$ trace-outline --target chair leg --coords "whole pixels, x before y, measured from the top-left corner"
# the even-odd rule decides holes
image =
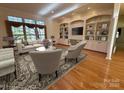
[[[6,82],[9,82],[9,74],[7,74],[6,77]]]
[[[67,60],[67,59],[66,57],[65,60],[65,64]]]
[[[39,81],[41,81],[41,74],[39,74]]]
[[[23,53],[19,53],[20,57],[22,54]]]
[[[16,70],[14,71],[15,79],[17,79],[17,77]]]
[[[15,67],[15,72],[14,70],[15,79],[17,79],[16,67],[16,64]]]
[[[56,71],[55,70],[56,78],[58,78],[58,72]]]
[[[78,59],[76,57],[76,63],[78,63]]]

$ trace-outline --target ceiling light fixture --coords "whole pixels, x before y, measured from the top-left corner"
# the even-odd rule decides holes
[[[88,7],[88,11],[90,8],[91,7]]]
[[[58,7],[60,4],[61,3],[51,3],[53,4],[48,4],[46,7],[41,10],[40,10],[39,14],[41,14],[43,16],[49,13],[54,9]]]
[[[52,16],[52,18],[56,18],[64,15],[70,12],[71,12],[76,9],[80,7],[80,4],[74,4],[74,5],[68,8],[67,8],[60,12]]]

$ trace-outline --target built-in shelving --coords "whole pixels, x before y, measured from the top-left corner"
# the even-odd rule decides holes
[[[64,24],[60,24],[60,38],[64,39],[68,39],[68,23],[62,23]]]
[[[106,15],[100,15],[102,16],[98,16],[88,19],[86,22],[86,26],[85,39],[88,40],[96,40],[107,41],[108,39],[109,28],[110,22],[110,16]]]
[[[85,40],[87,40],[87,45],[84,47],[87,49],[98,51],[107,53],[105,52],[107,52],[107,45],[109,30],[110,23],[111,17],[110,15],[99,15],[101,16],[97,16],[87,19],[86,22],[86,29],[85,36]]]
[[[97,15],[99,16],[95,16],[91,18],[89,18],[85,20],[76,20],[66,23],[64,23],[60,24],[60,42],[63,44],[69,45],[69,42],[71,39],[76,40],[87,40],[87,43],[85,47],[87,49],[97,51],[106,53],[107,51],[107,45],[108,37],[111,19],[111,15]],[[72,35],[72,28],[76,28],[74,27],[83,27],[83,35]]]

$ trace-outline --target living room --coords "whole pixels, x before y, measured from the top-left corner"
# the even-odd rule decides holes
[[[0,49],[0,62],[0,70],[0,90],[27,90],[60,89],[123,89],[124,85],[120,83],[123,79],[123,68],[116,67],[116,65],[123,67],[123,63],[120,62],[124,60],[116,54],[113,54],[113,49],[118,20],[120,7],[123,5],[113,3],[1,3],[0,6]],[[108,83],[112,83],[117,81],[117,85],[109,86]],[[122,72],[116,72],[117,69],[122,70]],[[109,67],[111,62],[113,62],[111,68]],[[108,72],[108,69],[111,69],[111,72]],[[119,74],[118,77],[115,73]],[[118,63],[114,62],[118,60]],[[94,81],[96,83],[90,83]],[[123,54],[120,55],[123,56]]]

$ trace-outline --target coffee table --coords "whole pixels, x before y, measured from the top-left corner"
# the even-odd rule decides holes
[[[40,47],[36,48],[36,51],[46,51],[55,50],[56,48],[57,47],[51,46],[50,47],[46,49],[46,48],[42,46],[43,47]]]

